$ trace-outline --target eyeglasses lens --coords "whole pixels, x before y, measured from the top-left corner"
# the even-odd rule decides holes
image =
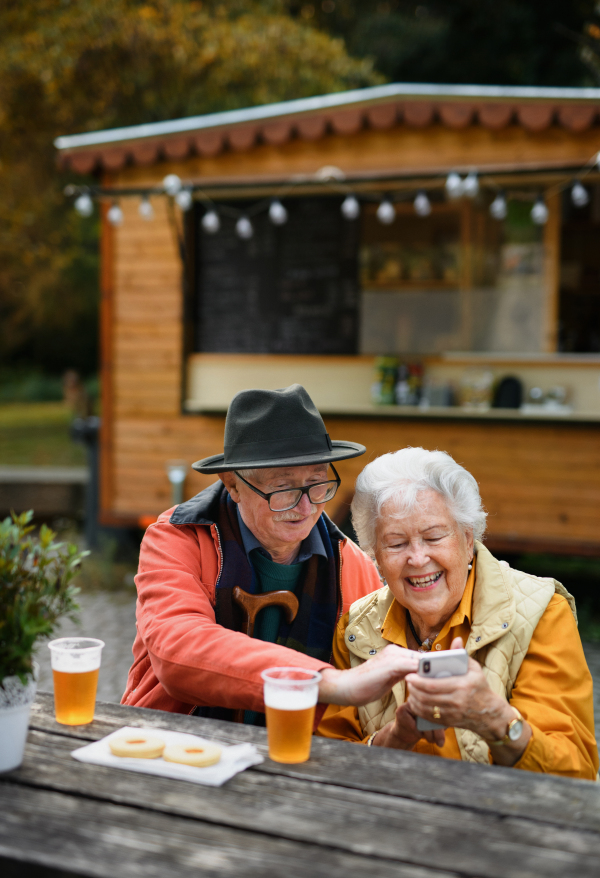
[[[286,511],[295,507],[300,501],[303,492],[299,490],[291,490],[289,491],[276,492],[271,495],[269,504],[272,511]],[[314,504],[319,504],[324,503],[331,499],[335,494],[337,490],[337,482],[333,481],[311,486],[308,492],[309,499]]]

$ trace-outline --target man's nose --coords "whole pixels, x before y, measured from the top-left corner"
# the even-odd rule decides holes
[[[311,511],[312,504],[307,493],[304,493],[301,498],[300,501],[295,508],[295,510],[304,515],[309,515]]]

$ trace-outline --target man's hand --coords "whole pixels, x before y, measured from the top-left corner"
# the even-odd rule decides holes
[[[417,729],[416,721],[407,704],[404,703],[397,708],[395,720],[389,723],[380,730],[373,740],[372,745],[405,750],[411,750],[418,741],[422,738],[441,747],[443,746],[445,739],[445,733],[443,729],[422,732]]]
[[[322,679],[319,686],[319,701],[325,703],[360,706],[379,699],[391,690],[392,686],[405,678],[407,674],[414,672],[418,669],[418,653],[390,644],[375,657],[355,668],[342,671],[326,667],[322,672]]]

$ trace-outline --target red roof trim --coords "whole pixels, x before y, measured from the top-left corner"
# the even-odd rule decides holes
[[[215,156],[228,147],[235,151],[247,151],[260,141],[273,145],[282,145],[294,137],[309,141],[321,139],[329,132],[349,137],[364,127],[382,131],[403,124],[409,127],[424,128],[437,123],[453,129],[463,129],[476,124],[495,131],[516,122],[531,132],[544,131],[554,123],[577,134],[588,129],[597,121],[600,107],[580,104],[557,105],[550,103],[515,104],[504,101],[479,104],[462,100],[443,101],[411,100],[403,103],[396,101],[360,108],[336,109],[305,115],[300,118],[279,119],[258,124],[245,124],[201,131],[196,134],[167,136],[150,140],[132,142],[119,147],[80,148],[62,152],[59,157],[60,166],[85,175],[99,167],[117,171],[128,162],[141,165],[152,165],[161,156],[173,160],[180,160],[195,152],[202,156]]]

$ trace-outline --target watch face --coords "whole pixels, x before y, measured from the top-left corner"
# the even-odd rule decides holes
[[[511,741],[515,741],[519,739],[522,733],[523,729],[523,722],[517,718],[510,726],[508,732],[508,736]]]

